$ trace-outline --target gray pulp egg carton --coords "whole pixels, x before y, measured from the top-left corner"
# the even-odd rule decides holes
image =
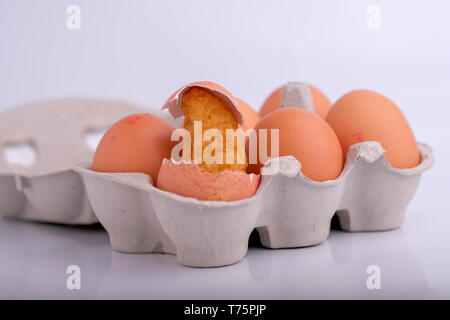
[[[278,168],[275,175],[263,175],[257,192],[250,198],[234,202],[202,201],[173,194],[154,187],[150,177],[141,173],[101,173],[90,170],[91,152],[83,140],[83,134],[90,130],[105,129],[125,115],[142,112],[142,108],[122,102],[80,99],[61,99],[37,102],[12,109],[0,115],[0,215],[27,220],[71,224],[88,224],[100,221],[109,234],[112,247],[117,251],[135,253],[161,253],[176,254],[181,263],[188,266],[207,267],[228,265],[240,261],[247,252],[249,235],[256,227],[263,246],[270,248],[302,247],[322,243],[329,234],[331,218],[337,212],[343,229],[349,231],[365,231],[386,230],[399,227],[403,221],[405,210],[417,187],[422,172],[433,165],[432,150],[424,144],[418,143],[422,163],[410,169],[396,169],[390,166],[378,142],[366,142],[354,145],[349,150],[344,170],[336,180],[321,182],[312,181],[302,175],[300,163],[293,157],[282,157],[270,160],[263,169],[263,173],[272,168]],[[31,167],[12,166],[1,156],[7,145],[30,143],[37,153],[36,163]],[[295,83],[283,88],[282,106],[296,106],[309,109],[313,106],[310,92],[304,85]]]
[[[254,228],[258,231],[262,245],[272,249],[310,246],[322,243],[329,235],[331,218],[337,211],[342,229],[349,231],[374,231],[398,228],[402,224],[407,206],[414,194],[423,171],[431,167],[433,162],[431,149],[425,144],[418,144],[422,160],[417,167],[409,169],[396,169],[389,164],[384,155],[384,151],[378,142],[363,142],[350,147],[343,172],[336,180],[321,182],[311,181],[300,172],[301,164],[292,156],[276,158],[269,161],[263,170],[274,165],[279,168],[275,175],[263,175],[257,192],[250,198],[233,202],[205,201],[185,197],[161,190],[152,185],[151,177],[141,173],[103,173],[91,171],[89,164],[75,166],[75,170],[82,175],[91,204],[98,218],[109,234],[112,247],[120,252],[139,253],[163,253],[176,254],[182,264],[195,267],[208,267],[229,265],[240,261],[247,253],[249,236]]]
[[[93,153],[84,140],[86,134],[100,130],[105,130],[116,121],[131,113],[142,112],[142,108],[127,103],[108,100],[78,99],[56,99],[30,103],[16,107],[0,114],[0,212],[2,216],[26,220],[68,224],[90,224],[98,221],[90,206],[81,177],[72,168],[77,163],[91,161]],[[35,163],[29,167],[9,163],[4,156],[8,146],[21,146],[27,145],[35,151]]]
[[[132,253],[161,253],[176,254],[180,262],[186,266],[201,267],[223,266],[238,262],[246,255],[250,233],[256,228],[263,246],[272,249],[310,246],[322,243],[328,237],[332,217],[337,211],[342,229],[349,231],[367,231],[386,230],[400,227],[408,204],[412,198],[418,185],[422,172],[431,167],[433,163],[432,151],[426,144],[417,143],[421,156],[421,162],[417,167],[409,169],[394,169],[384,157],[384,151],[378,142],[363,142],[350,147],[343,172],[337,179],[331,181],[315,182],[302,175],[300,163],[292,156],[281,157],[270,160],[264,167],[260,185],[256,193],[250,198],[232,202],[218,201],[201,201],[164,191],[155,187],[150,177],[141,173],[103,173],[90,170],[90,164],[77,165],[74,169],[83,177],[91,205],[98,218],[109,234],[112,247],[118,251]],[[313,110],[312,96],[306,84],[292,83],[283,88],[282,106],[296,106]],[[176,108],[178,98],[175,93],[175,100],[170,102],[169,110],[174,116],[181,113]],[[277,173],[270,175],[263,174],[275,168]],[[226,98],[226,93],[220,93],[221,98]],[[186,91],[185,87],[177,92]]]

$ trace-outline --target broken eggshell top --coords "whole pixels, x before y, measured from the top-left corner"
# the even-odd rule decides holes
[[[172,94],[164,105],[162,109],[168,109],[171,115],[175,118],[180,117],[184,115],[181,107],[182,103],[183,94],[189,90],[195,87],[201,88],[206,90],[220,99],[225,102],[228,109],[240,125],[243,126],[245,120],[242,113],[239,109],[239,103],[237,99],[223,87],[213,82],[205,81],[200,81],[189,84],[179,89],[173,94]]]

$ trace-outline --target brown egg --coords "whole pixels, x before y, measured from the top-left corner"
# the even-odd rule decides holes
[[[324,118],[325,118],[327,113],[330,109],[332,105],[331,101],[327,97],[327,96],[318,89],[312,85],[308,85],[309,89],[310,88],[313,99],[314,104],[314,108],[317,114]],[[263,117],[272,111],[276,110],[280,107],[282,95],[282,91],[284,86],[282,86],[275,90],[266,100],[263,104],[259,113],[261,117]]]
[[[275,90],[267,97],[262,106],[259,112],[260,116],[263,117],[267,115],[269,113],[275,110],[279,109],[281,103],[282,95],[282,87],[280,87]]]
[[[386,97],[373,91],[365,90],[356,90],[348,93],[341,97],[330,110],[326,118],[326,120],[336,133],[340,141],[345,156],[349,147],[356,143],[367,141],[378,141],[386,152],[385,155],[390,164],[394,167],[399,168],[411,168],[417,166],[420,162],[420,156],[414,135],[406,119],[401,111],[396,104]]]
[[[332,104],[328,97],[321,91],[317,88],[311,85],[309,85],[313,98],[316,113],[325,119],[325,118],[327,114],[331,108]]]
[[[244,119],[244,124],[243,129],[246,130],[254,128],[256,124],[260,121],[261,118],[259,114],[249,105],[244,101],[242,99],[236,98],[239,104],[240,111],[243,113]]]
[[[332,180],[338,178],[343,168],[344,161],[341,147],[338,139],[332,129],[321,117],[314,113],[303,109],[291,107],[286,107],[274,111],[266,116],[256,125],[255,129],[258,133],[262,129],[267,129],[267,154],[271,156],[271,129],[279,129],[279,156],[286,156],[290,155],[295,157],[301,164],[301,170],[304,175],[314,181],[319,181]],[[259,145],[258,148],[258,163],[249,165],[248,172],[259,173],[263,165],[259,158]],[[249,146],[246,151],[250,152]]]
[[[118,121],[105,133],[96,150],[92,166],[92,170],[102,172],[135,172],[144,173],[150,175],[154,183],[156,183],[160,167],[164,158],[170,157],[172,148],[175,143],[171,141],[171,134],[174,129],[171,125],[164,120],[156,116],[149,114],[135,114],[126,117]]]

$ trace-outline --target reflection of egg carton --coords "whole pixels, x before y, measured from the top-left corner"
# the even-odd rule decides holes
[[[349,231],[371,231],[398,228],[402,223],[405,210],[413,195],[419,182],[421,173],[433,164],[431,149],[423,144],[418,144],[423,161],[415,168],[398,170],[389,165],[378,142],[364,142],[352,146],[349,150],[345,167],[339,178],[333,181],[315,182],[302,175],[299,162],[291,156],[274,159],[265,165],[265,171],[269,166],[279,165],[276,175],[264,175],[255,195],[248,199],[230,202],[200,201],[163,191],[153,186],[148,175],[136,173],[99,173],[88,169],[90,165],[81,165],[74,168],[83,176],[91,204],[98,218],[108,232],[114,249],[125,252],[148,252],[177,254],[180,262],[188,266],[207,267],[227,265],[240,261],[246,255],[249,235],[255,227],[258,231],[263,247],[274,248],[303,247],[321,243],[328,237],[332,216],[337,212],[343,229]]]
[[[0,115],[0,214],[7,217],[29,220],[69,224],[88,224],[98,222],[86,197],[82,180],[79,175],[72,170],[74,164],[91,160],[93,154],[84,140],[86,134],[106,129],[116,121],[131,113],[142,112],[142,108],[126,103],[114,101],[102,100],[72,99],[56,99],[27,104],[10,110]],[[36,154],[34,164],[28,168],[8,163],[4,156],[8,146],[21,146],[26,145],[33,149]]]

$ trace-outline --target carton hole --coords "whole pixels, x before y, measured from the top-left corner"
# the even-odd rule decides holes
[[[249,237],[248,246],[251,247],[262,247],[262,245],[259,234],[256,228],[254,228]]]
[[[84,141],[89,150],[94,153],[96,151],[97,147],[106,131],[106,129],[99,129],[101,130],[95,129],[90,129],[85,132],[84,137]]]
[[[14,143],[6,144],[3,148],[3,156],[7,164],[12,165],[18,165],[27,168],[32,167],[36,162],[37,155],[36,154],[36,150],[32,143],[28,142],[22,143]]]
[[[349,222],[349,213],[348,209],[342,209],[337,211],[336,211],[331,221],[331,229],[334,230],[344,230],[343,225],[347,225]]]

